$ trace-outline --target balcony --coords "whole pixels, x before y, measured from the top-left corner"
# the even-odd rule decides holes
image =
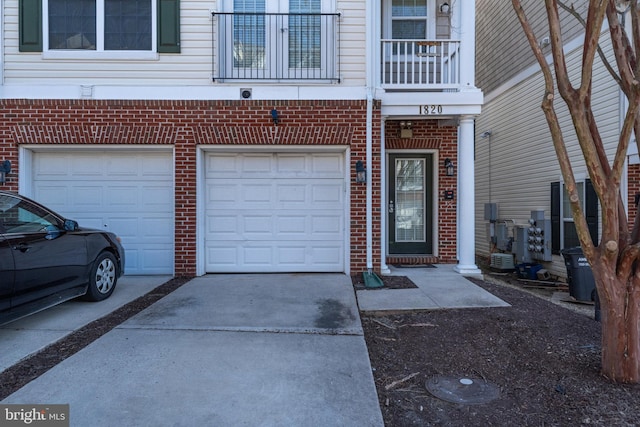
[[[460,42],[455,40],[417,40],[383,39],[381,43],[381,84],[384,89],[393,90],[418,90],[451,91],[458,90],[460,83]]]
[[[305,81],[321,83],[339,83],[340,61],[338,56],[340,40],[340,13],[213,13],[213,32],[215,39],[213,50],[212,76],[214,81],[222,82],[232,80],[282,82],[280,81]]]

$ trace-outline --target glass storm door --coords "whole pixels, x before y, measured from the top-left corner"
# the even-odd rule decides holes
[[[388,203],[389,249],[389,254],[432,254],[432,156],[428,155],[410,155],[395,154],[389,156],[389,199]]]

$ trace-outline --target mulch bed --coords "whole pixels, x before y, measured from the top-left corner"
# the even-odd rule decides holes
[[[478,285],[512,305],[504,308],[461,309],[441,310],[380,317],[363,316],[362,321],[383,417],[387,426],[431,425],[472,426],[534,425],[539,426],[594,425],[611,426],[638,425],[640,418],[640,385],[616,385],[600,375],[600,349],[601,325],[592,318],[561,307],[539,297],[510,286],[477,281]],[[471,405],[447,402],[434,396],[425,388],[425,382],[435,376],[448,376],[486,381],[499,387],[501,396],[488,403]]]
[[[366,288],[365,285],[364,279],[362,274],[351,275],[353,285],[356,290],[364,290],[389,289],[406,289],[417,288],[417,285],[406,276],[385,276],[387,275],[378,276],[382,281],[384,287],[378,288]]]

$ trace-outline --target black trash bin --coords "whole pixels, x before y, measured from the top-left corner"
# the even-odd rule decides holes
[[[581,247],[576,247],[572,248],[561,250],[566,265],[569,290],[570,295],[578,301],[593,301],[593,292],[595,288],[595,282],[591,268],[587,260],[582,251]]]

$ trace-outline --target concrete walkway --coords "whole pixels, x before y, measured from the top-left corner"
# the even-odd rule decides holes
[[[360,311],[371,313],[398,312],[416,310],[428,310],[452,308],[504,307],[510,305],[479,287],[463,276],[454,271],[454,265],[437,264],[434,268],[423,268],[419,267],[407,268],[398,268],[390,267],[391,271],[390,275],[406,276],[416,284],[417,288],[411,289],[370,289],[357,291],[357,297]],[[481,274],[475,278],[482,279]]]
[[[327,426],[383,426],[382,418],[358,310],[373,312],[471,307],[506,306],[503,302],[453,271],[453,266],[438,265],[434,268],[413,268],[393,269],[392,274],[409,276],[419,289],[357,291],[357,300],[349,277],[342,274],[299,274],[209,275],[194,279],[113,330],[5,399],[2,403],[31,404],[69,404],[72,426]],[[165,277],[139,278],[124,276],[112,298],[102,303],[71,302],[0,328],[3,369],[72,331],[109,312],[169,279]]]

